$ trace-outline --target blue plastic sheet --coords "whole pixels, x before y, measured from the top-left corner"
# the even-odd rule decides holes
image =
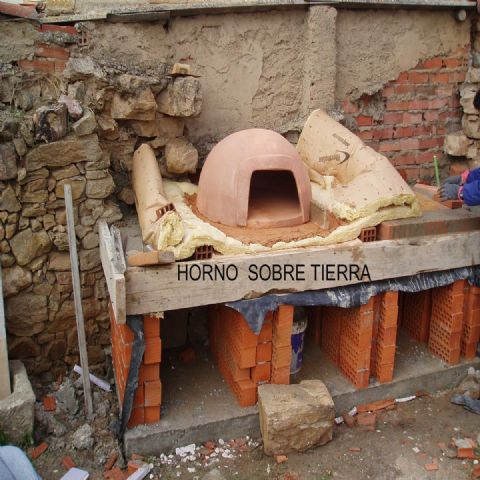
[[[277,295],[266,295],[259,298],[226,303],[230,307],[241,313],[247,321],[252,331],[258,335],[262,327],[265,316],[269,311],[274,311],[279,305],[286,304],[297,306],[335,306],[347,308],[360,306],[367,303],[372,296],[388,291],[418,292],[429,289],[448,285],[458,280],[468,279],[470,284],[480,286],[480,265],[470,267],[465,267],[444,271],[422,273],[411,276],[397,278],[365,283],[360,283],[343,287]]]

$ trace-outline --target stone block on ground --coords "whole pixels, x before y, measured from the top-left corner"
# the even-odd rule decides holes
[[[194,146],[189,141],[182,137],[180,138],[174,139],[167,143],[165,150],[166,164],[168,172],[174,174],[195,173],[198,163],[198,153]]]
[[[173,82],[169,84],[167,88],[160,93],[157,97],[158,108],[160,112],[172,116],[185,117],[196,116],[200,114],[202,105],[202,99],[200,83],[198,79],[193,77],[177,77]]]
[[[12,381],[12,394],[0,401],[0,429],[10,443],[21,443],[33,433],[34,421],[34,413],[35,397],[23,363],[17,360],[13,360],[9,362]]]
[[[444,147],[447,154],[454,156],[466,156],[469,148],[472,142],[463,132],[459,131],[459,132],[452,133],[445,136],[445,143]]]
[[[332,439],[335,414],[334,404],[331,396],[323,382],[319,380],[304,380],[300,384],[284,385],[265,384],[258,387],[258,402],[260,421],[260,427],[262,434],[265,453],[269,455],[280,455],[295,451],[302,452],[318,445],[323,445]]]

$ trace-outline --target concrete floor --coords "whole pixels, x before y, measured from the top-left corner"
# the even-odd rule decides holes
[[[173,350],[165,352],[162,363],[162,417],[159,424],[138,427],[127,432],[125,439],[127,454],[134,452],[152,456],[186,444],[204,442],[210,439],[223,438],[228,439],[246,435],[259,435],[257,407],[240,408],[212,361],[209,351],[205,348],[197,351],[197,360],[189,364],[181,364],[178,360],[178,352]],[[394,376],[394,381],[388,384],[372,383],[367,389],[356,390],[316,345],[309,343],[305,347],[303,368],[291,381],[296,383],[304,379],[318,378],[325,382],[334,400],[338,415],[356,405],[384,398],[408,396],[420,390],[432,392],[454,386],[465,373],[470,364],[480,369],[480,358],[451,367],[431,355],[425,346],[412,341],[400,331],[398,340]]]

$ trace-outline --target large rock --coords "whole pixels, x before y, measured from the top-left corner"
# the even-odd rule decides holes
[[[461,94],[460,100],[460,104],[462,105],[464,113],[469,114],[479,114],[479,111],[475,107],[473,101],[477,93],[478,89],[476,86],[470,85],[462,87],[460,94]]]
[[[104,178],[94,179],[88,179],[86,185],[86,195],[88,198],[101,199],[106,198],[114,192],[115,188],[115,184],[113,178],[108,172]]]
[[[196,116],[200,114],[202,105],[201,85],[198,79],[193,77],[177,77],[168,87],[157,96],[157,101],[159,112],[172,116],[185,117]]]
[[[30,229],[26,229],[16,234],[10,242],[11,249],[19,265],[23,266],[29,263],[36,257],[49,252],[51,248],[51,241],[49,236],[45,230],[41,230],[37,232],[34,232]]]
[[[101,263],[100,255],[99,252],[99,248],[94,248],[96,249],[82,250],[80,251],[79,255],[80,269],[83,271],[92,269],[98,267]]]
[[[92,133],[96,130],[97,126],[97,121],[96,123],[95,115],[91,109],[87,108],[85,111],[83,116],[72,125],[72,129],[73,129],[77,136],[83,136],[88,135]]]
[[[71,184],[72,199],[75,200],[79,199],[82,195],[85,189],[86,183],[86,179],[82,176],[77,176],[79,177],[70,178],[59,181],[56,185],[55,190],[55,194],[57,198],[64,198],[64,184]]]
[[[47,301],[47,297],[43,295],[39,295],[28,292],[23,292],[17,295],[6,299],[6,316],[7,320],[6,325],[8,332],[17,336],[32,336],[42,331],[45,327],[44,322],[48,320]]]
[[[102,151],[99,144],[97,135],[93,134],[80,137],[75,135],[71,135],[60,141],[38,146],[37,148],[29,152],[26,157],[26,165],[27,171],[33,171],[43,167],[60,167],[79,162],[94,162],[100,160],[102,156]]]
[[[18,265],[11,268],[7,268],[2,271],[3,283],[3,292],[6,298],[16,294],[27,287],[32,284],[32,275],[30,271],[22,268]]]
[[[53,142],[61,139],[66,136],[67,128],[67,106],[63,103],[58,103],[53,105],[39,107],[36,111],[33,117],[35,128],[35,137],[37,141]]]
[[[70,271],[71,269],[70,257],[69,253],[53,252],[50,255],[48,269],[55,271]]]
[[[182,137],[174,139],[167,143],[165,150],[166,165],[168,172],[174,174],[195,173],[198,163],[198,153],[194,146],[189,141]]]
[[[472,142],[462,131],[452,133],[445,136],[445,142],[444,147],[447,154],[454,156],[467,156],[468,149]]]
[[[182,136],[184,128],[184,120],[180,118],[176,118],[163,115],[157,113],[156,118],[150,121],[133,121],[130,123],[133,129],[138,136],[151,138],[156,137],[160,140],[163,139],[165,140],[164,146],[168,140]]]
[[[22,362],[14,360],[10,362],[10,369],[12,381],[12,394],[8,396],[4,399],[0,400],[0,429],[7,439],[9,443],[21,444],[33,434],[35,395],[33,391],[25,368]]]
[[[153,120],[155,119],[155,115],[157,108],[155,98],[150,88],[147,88],[135,95],[131,95],[121,94],[117,92],[112,99],[111,112],[111,116],[115,119]]]
[[[467,137],[476,139],[480,139],[480,119],[478,115],[464,115],[462,119],[462,127]]]
[[[9,357],[13,359],[22,359],[35,357],[41,354],[39,345],[33,341],[30,337],[17,337],[8,344]]]
[[[21,205],[17,198],[13,189],[11,185],[7,185],[7,186],[0,195],[0,211],[17,212],[21,210]]]
[[[278,385],[268,384],[260,385],[258,389],[258,403],[260,419],[260,424],[263,440],[265,453],[269,455],[279,455],[294,451],[302,452],[316,445],[322,445],[332,440],[335,413],[333,400],[324,383],[319,380],[306,380],[297,385]]]
[[[16,178],[17,174],[17,157],[15,147],[12,142],[0,144],[0,180],[7,180]]]

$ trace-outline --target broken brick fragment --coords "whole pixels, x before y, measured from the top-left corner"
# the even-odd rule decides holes
[[[196,354],[192,347],[188,347],[179,354],[179,359],[182,363],[186,363],[185,364],[194,362],[196,359]]]
[[[424,465],[425,470],[430,471],[435,471],[439,469],[439,468],[438,464],[434,463],[429,463]]]
[[[64,467],[67,471],[76,466],[76,465],[71,456],[66,456],[62,458],[62,463]]]
[[[104,471],[110,471],[113,467],[115,464],[118,458],[118,454],[117,452],[113,452],[109,457],[105,465]]]
[[[43,398],[43,402],[44,410],[47,411],[55,411],[56,409],[56,398],[53,396],[46,396]]]
[[[33,449],[30,456],[34,460],[44,453],[48,448],[48,444],[46,442],[42,442],[42,443]]]
[[[366,404],[361,405],[357,406],[357,409],[358,413],[369,412],[373,412],[381,410],[386,409],[394,405],[395,405],[395,400],[393,398],[389,398],[391,399],[380,400]]]
[[[350,446],[349,451],[352,452],[356,453],[361,452],[362,449],[359,447],[351,447]]]
[[[347,413],[348,414],[344,414],[343,417],[345,423],[349,428],[353,428],[355,426],[356,422],[356,421],[355,417],[352,416]]]
[[[276,460],[277,464],[280,464],[285,462],[288,461],[288,457],[285,455],[278,455],[277,457],[276,455]]]
[[[374,430],[376,426],[376,418],[377,418],[376,414],[364,412],[365,413],[360,413],[356,416],[358,425],[366,427],[371,430]]]
[[[104,478],[108,480],[125,480],[128,476],[128,474],[124,473],[119,467],[115,467],[110,470],[105,472],[104,473]]]

